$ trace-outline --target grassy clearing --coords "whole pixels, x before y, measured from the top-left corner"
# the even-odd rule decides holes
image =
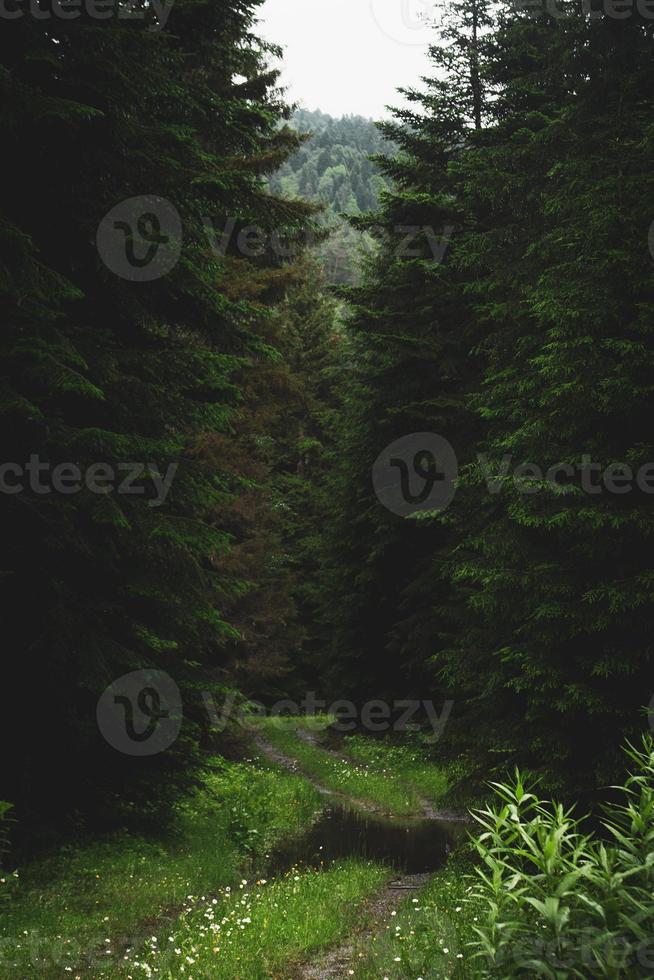
[[[423,748],[418,744],[389,742],[356,735],[347,737],[344,741],[344,749],[347,755],[375,772],[387,777],[396,777],[411,787],[422,798],[432,803],[442,799],[448,788],[447,774],[426,757]]]
[[[447,789],[447,779],[444,772],[428,761],[420,748],[355,735],[345,740],[344,751],[351,759],[336,758],[318,745],[307,743],[300,734],[303,728],[318,737],[330,722],[329,718],[272,717],[257,720],[257,725],[266,737],[277,749],[295,760],[303,771],[322,785],[356,800],[373,804],[384,812],[400,816],[415,815],[422,813],[422,799],[433,801],[442,797]]]
[[[469,980],[478,975],[468,944],[475,939],[474,926],[483,918],[483,909],[470,901],[470,882],[466,876],[472,869],[471,858],[459,850],[452,857],[445,868],[434,876],[425,888],[390,912],[380,930],[355,952],[353,974],[356,980],[415,980],[419,978],[453,978],[457,980]]]
[[[141,955],[129,955],[122,965],[94,974],[100,978],[156,977],[169,980],[183,976],[193,980],[262,980],[273,977],[289,977],[293,962],[317,950],[337,942],[362,923],[361,905],[365,898],[380,887],[389,876],[388,869],[368,862],[345,861],[333,864],[326,870],[292,868],[277,880],[248,883],[244,879],[236,890],[224,889],[211,900],[189,898],[173,930],[158,938],[152,938]]]
[[[276,841],[299,833],[310,824],[321,805],[319,794],[305,781],[289,773],[268,771],[250,764],[237,764],[214,758],[207,772],[205,785],[195,798],[179,808],[176,832],[168,839],[153,841],[123,832],[81,847],[65,847],[51,857],[20,870],[19,879],[0,922],[0,977],[7,978],[76,976],[76,968],[88,953],[100,948],[107,959],[131,940],[137,942],[148,922],[153,923],[168,912],[173,914],[191,894],[209,894],[241,878],[243,868],[265,854]]]

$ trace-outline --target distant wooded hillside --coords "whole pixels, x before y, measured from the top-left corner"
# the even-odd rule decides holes
[[[332,236],[317,251],[330,281],[338,283],[357,281],[360,250],[372,248],[372,239],[352,229],[343,218],[342,214],[355,215],[378,208],[381,192],[390,185],[370,157],[376,154],[391,155],[394,150],[393,144],[385,140],[372,120],[359,116],[332,117],[320,111],[310,111],[302,109],[293,116],[293,125],[299,132],[313,134],[311,138],[289,159],[270,180],[273,193],[292,198],[300,197],[321,202],[326,206],[326,221],[334,230]]]

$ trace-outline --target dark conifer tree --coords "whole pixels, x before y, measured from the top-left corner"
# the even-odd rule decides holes
[[[41,493],[27,486],[21,494],[2,493],[4,689],[12,692],[3,719],[14,747],[12,772],[4,771],[1,795],[16,803],[19,822],[81,808],[104,814],[129,805],[138,789],[149,804],[168,797],[192,779],[197,754],[203,670],[228,663],[238,631],[227,614],[237,596],[258,590],[250,575],[242,581],[226,559],[235,538],[232,517],[235,500],[250,492],[253,479],[244,436],[240,458],[215,453],[216,439],[239,444],[242,421],[252,411],[256,377],[276,356],[272,308],[283,296],[288,273],[269,239],[259,254],[244,256],[237,244],[239,231],[250,225],[298,238],[312,208],[275,200],[266,192],[264,176],[298,146],[298,139],[280,124],[287,114],[266,64],[266,53],[252,33],[256,2],[185,3],[179,0],[164,31],[157,31],[147,8],[144,19],[20,19],[4,22],[0,40],[3,150],[13,172],[2,188],[2,429],[5,460],[23,466],[34,456],[51,467],[72,462],[85,473],[92,464],[144,464],[143,494]],[[103,741],[95,722],[95,706],[102,691],[116,676],[145,666],[166,670],[181,688],[186,712],[181,736],[169,750],[147,760],[124,757]],[[180,217],[181,257],[165,276],[147,282],[130,281],[103,264],[94,240],[103,217],[123,200],[144,195],[166,200]],[[178,468],[164,503],[154,508],[151,465],[163,475],[172,464]],[[236,222],[226,255],[215,253],[206,220],[219,229]]]
[[[385,447],[410,433],[435,432],[454,444],[465,462],[476,422],[464,403],[467,393],[474,388],[478,370],[471,352],[475,342],[475,326],[462,284],[465,260],[462,235],[466,230],[457,180],[457,164],[463,148],[476,142],[484,98],[479,77],[484,48],[481,33],[490,23],[486,5],[476,1],[459,5],[431,54],[437,73],[424,92],[408,91],[409,108],[395,111],[395,121],[380,126],[385,136],[400,148],[396,157],[379,159],[382,173],[393,181],[393,190],[382,195],[382,208],[356,225],[375,231],[380,246],[378,255],[371,258],[363,285],[349,293],[355,311],[351,324],[351,394],[341,436],[342,451],[339,504],[344,511],[336,523],[337,556],[333,572],[336,606],[333,677],[355,677],[360,696],[436,693],[433,668],[424,665],[436,655],[451,624],[450,587],[443,574],[443,559],[451,544],[451,517],[431,510],[406,519],[388,511],[374,498],[371,482],[372,464]]]
[[[482,533],[467,539],[456,573],[473,585],[472,616],[450,661],[455,671],[472,649],[478,651],[472,670],[491,679],[491,688],[510,697],[495,728],[514,729],[508,745],[547,771],[552,782],[572,773],[588,782],[613,776],[623,733],[633,735],[645,722],[641,709],[651,698],[651,500],[636,482],[618,478],[619,491],[609,492],[600,477],[612,463],[626,464],[634,473],[653,458],[648,422],[652,395],[652,260],[647,244],[650,217],[641,205],[652,195],[651,97],[653,24],[634,13],[629,18],[589,17],[575,3],[562,21],[509,12],[495,41],[495,78],[502,91],[495,109],[497,123],[488,152],[471,163],[488,188],[488,238],[498,257],[487,274],[478,266],[478,292],[486,294],[490,328],[488,373],[476,406],[490,424],[482,449],[496,462],[509,453],[514,463],[535,463],[543,473],[559,462],[570,467],[549,480],[506,480],[497,496],[485,495],[486,523]]]
[[[592,473],[578,471],[584,455],[599,473],[616,461],[637,469],[651,460],[652,448],[646,429],[651,395],[648,320],[651,316],[652,261],[647,245],[649,218],[641,206],[651,191],[651,22],[637,15],[623,20],[589,14],[582,4],[566,4],[564,17],[508,3],[491,31],[483,4],[459,4],[443,45],[432,50],[439,78],[412,99],[424,112],[403,111],[386,130],[401,150],[383,169],[396,183],[379,213],[381,250],[361,288],[353,292],[352,353],[353,394],[349,400],[340,499],[347,501],[336,535],[344,570],[334,565],[337,605],[335,676],[349,669],[362,694],[397,692],[411,667],[429,661],[437,682],[454,696],[468,719],[454,728],[471,749],[478,749],[479,736],[495,750],[543,769],[553,782],[584,771],[587,783],[596,778],[587,760],[596,753],[607,777],[623,734],[642,727],[650,672],[649,496],[639,487],[617,494],[588,488]],[[403,520],[382,510],[370,496],[370,469],[378,452],[403,434],[433,430],[451,440],[461,470],[456,499],[444,514]],[[392,244],[392,229],[402,226],[442,228],[447,223],[456,229],[443,263],[430,263],[428,253],[400,260]],[[573,476],[552,481],[513,480],[513,466],[532,462],[544,471],[559,461],[576,467]],[[487,480],[501,472],[503,454],[511,454],[509,477],[490,487]]]

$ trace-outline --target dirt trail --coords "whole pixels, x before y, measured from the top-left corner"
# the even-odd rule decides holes
[[[340,944],[331,949],[318,954],[312,961],[292,965],[287,980],[342,980],[358,961],[360,952],[373,937],[381,931],[394,910],[428,882],[434,873],[402,874],[394,878],[365,904],[365,926],[355,931]],[[304,772],[298,762],[273,746],[260,735],[254,737],[254,744],[259,751],[274,762],[305,778],[321,793],[357,809],[387,817],[389,815],[373,805],[325,788]],[[356,761],[350,758],[346,754],[329,747],[313,732],[299,729],[297,735],[311,745],[321,749],[341,763],[357,765]],[[421,812],[414,815],[420,820],[458,822],[467,819],[459,815],[437,810],[427,800],[421,800]]]
[[[315,961],[299,966],[293,976],[299,980],[331,980],[345,977],[356,961],[358,952],[362,944],[371,939],[374,934],[380,930],[386,918],[390,918],[390,913],[418,889],[425,885],[432,876],[431,874],[402,875],[389,882],[381,893],[374,897],[367,907],[369,922],[367,927],[351,936],[347,941],[324,954]]]

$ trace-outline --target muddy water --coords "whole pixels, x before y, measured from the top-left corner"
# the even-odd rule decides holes
[[[438,870],[444,863],[450,850],[466,831],[460,824],[434,820],[420,820],[400,821],[358,811],[340,804],[332,804],[308,833],[276,850],[271,856],[268,872],[273,873],[286,870],[296,863],[318,866],[336,859],[350,857],[373,860],[383,863],[404,874],[419,874]]]

